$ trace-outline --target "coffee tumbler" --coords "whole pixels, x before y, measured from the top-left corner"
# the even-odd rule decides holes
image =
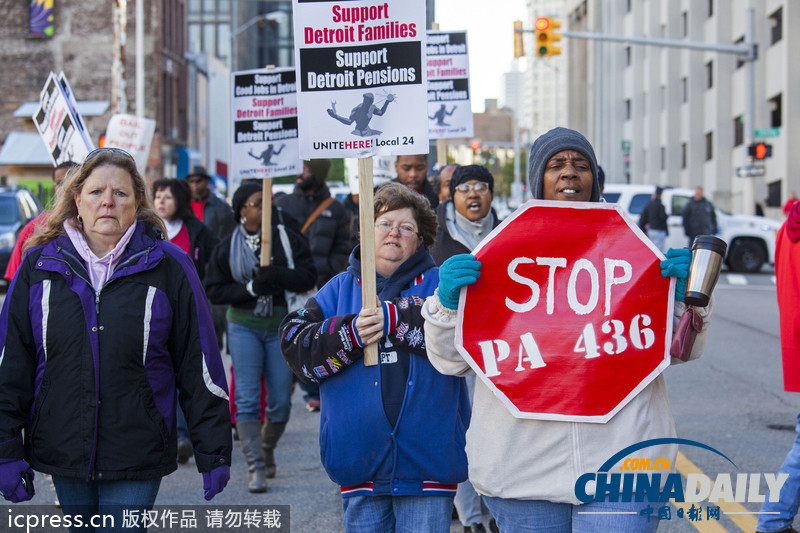
[[[695,238],[692,247],[692,254],[684,300],[686,304],[699,307],[704,307],[708,305],[710,296],[718,280],[727,245],[725,241],[712,235],[700,235]]]

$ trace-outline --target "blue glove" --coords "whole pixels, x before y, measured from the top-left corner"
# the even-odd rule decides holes
[[[439,270],[439,280],[438,293],[439,299],[442,305],[450,309],[457,309],[460,292],[461,288],[476,282],[480,274],[481,263],[471,254],[460,254],[448,258],[441,266]]]
[[[203,482],[204,496],[205,500],[210,501],[213,497],[222,492],[230,479],[230,465],[222,465],[213,469],[212,471],[203,473]]]
[[[17,503],[29,500],[33,497],[34,493],[33,483],[34,473],[27,462],[21,459],[0,459],[0,491],[5,499],[13,503]],[[26,489],[26,485],[23,481],[23,474],[29,475],[30,485]]]
[[[692,253],[688,248],[676,249],[670,248],[666,254],[667,259],[660,263],[662,276],[667,277],[676,276],[677,280],[675,291],[675,299],[683,303],[691,259]]]

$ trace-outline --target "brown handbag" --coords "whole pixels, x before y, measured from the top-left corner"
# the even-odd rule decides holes
[[[670,355],[684,361],[688,361],[698,332],[702,329],[703,320],[693,307],[687,306],[680,320],[672,341],[670,349]]]

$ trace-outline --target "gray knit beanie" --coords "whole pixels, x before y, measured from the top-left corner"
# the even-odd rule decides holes
[[[543,176],[548,161],[556,154],[564,150],[574,150],[584,155],[589,161],[594,179],[590,201],[597,202],[600,198],[597,170],[598,166],[592,146],[582,134],[574,130],[561,127],[557,127],[538,137],[533,144],[530,151],[528,163],[528,180],[531,193],[534,199],[543,199]]]

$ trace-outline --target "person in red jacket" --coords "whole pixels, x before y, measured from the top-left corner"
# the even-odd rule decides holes
[[[38,226],[42,225],[51,212],[48,210],[43,212],[26,224],[20,232],[14,247],[3,278],[12,281],[21,263],[23,255],[22,250],[27,239],[31,237]],[[77,163],[70,161],[60,163],[52,170],[53,192],[55,197],[67,173],[74,168],[79,167]]]
[[[795,202],[788,214],[788,218],[777,234],[775,260],[775,267],[784,381],[784,390],[788,392],[800,392],[800,307],[796,304],[800,298],[800,239],[800,202]],[[792,448],[787,455],[778,473],[788,473],[788,478],[780,490],[778,501],[772,502],[769,494],[765,499],[756,529],[757,533],[788,532],[797,532],[791,526],[800,505],[800,415],[798,415],[797,436]]]

